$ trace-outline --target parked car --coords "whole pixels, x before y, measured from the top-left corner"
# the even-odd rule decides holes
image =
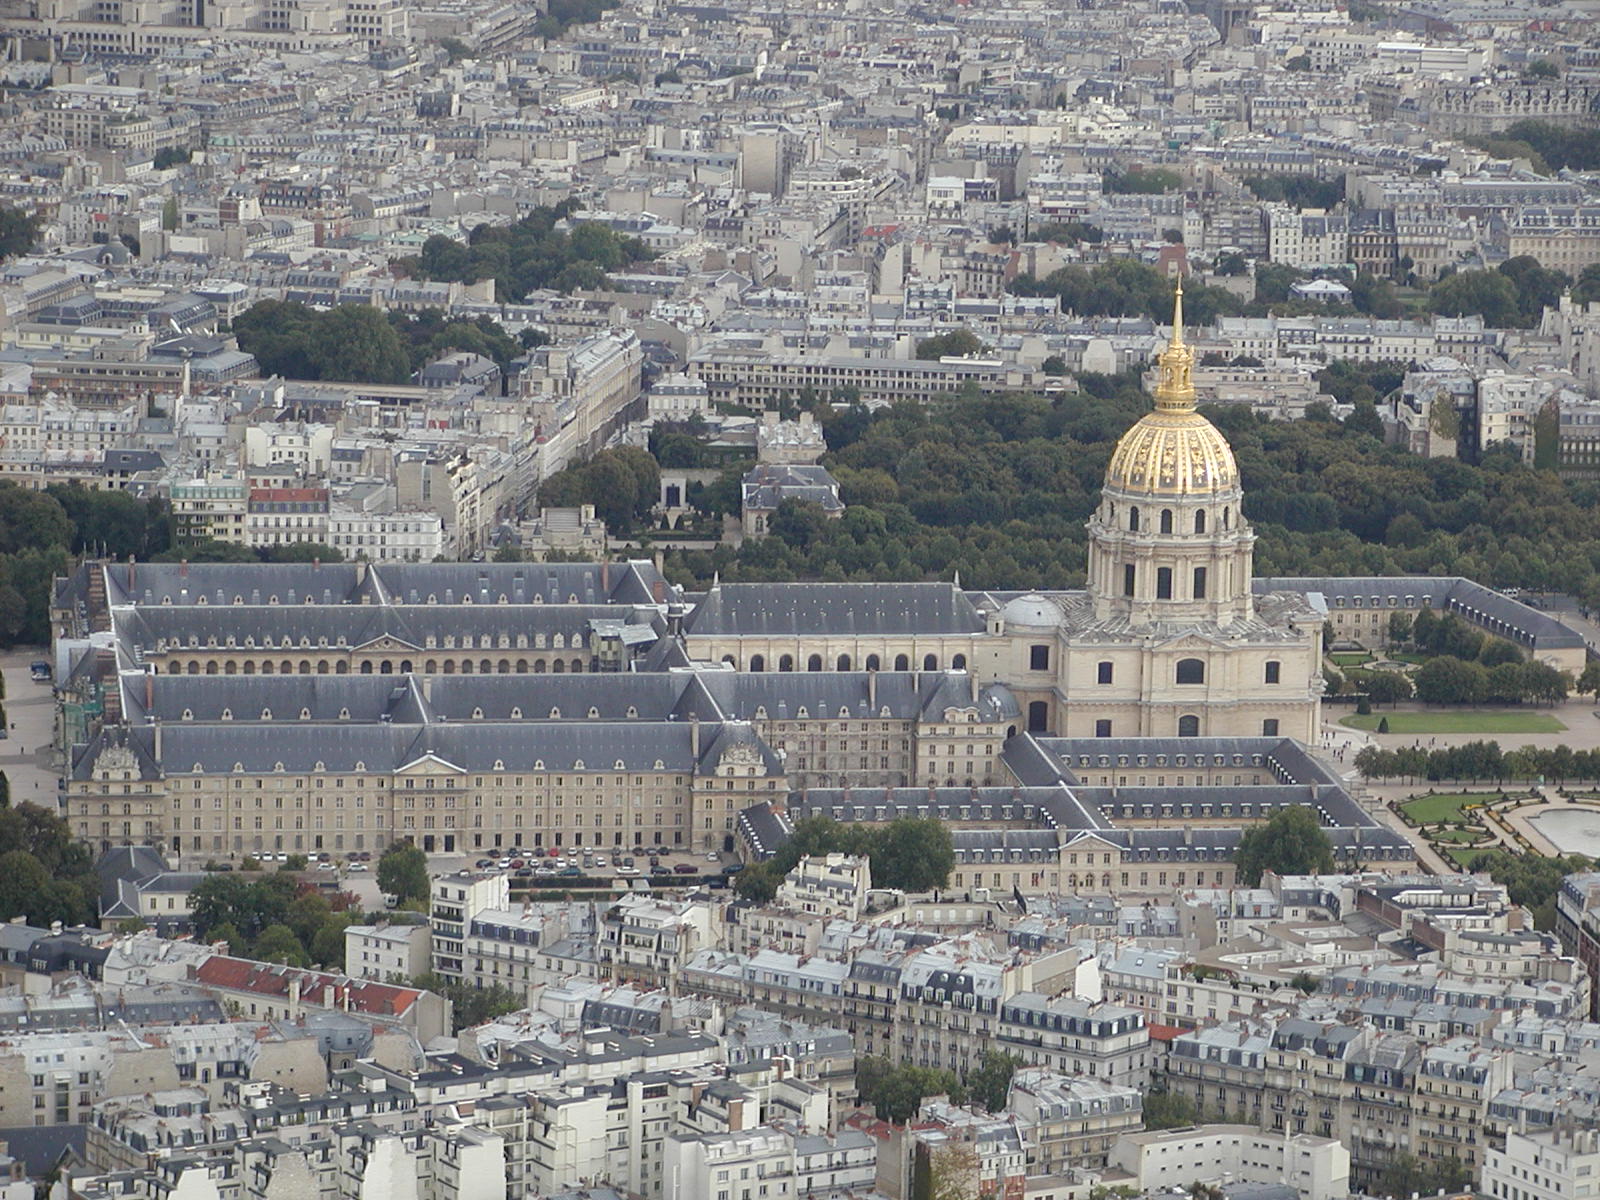
[[[583,874],[582,869],[576,866],[569,866],[558,873],[564,877],[577,877]]]
[[[714,852],[707,852],[705,855],[705,860],[709,862],[720,862],[720,855]]]
[[[369,865],[364,862],[353,862],[348,865],[348,870],[352,872],[366,872],[370,870]]]
[[[728,864],[721,869],[724,876],[731,876],[737,874],[744,870],[744,864],[740,863]]]
[[[634,857],[630,856],[625,856],[619,860],[621,866],[632,867],[636,865]]]
[[[524,866],[514,871],[514,877],[519,878],[524,878],[531,877],[534,873],[534,869]]]
[[[596,856],[594,863],[594,868],[602,870],[607,869],[608,865],[608,861],[606,857],[602,856]]]
[[[661,860],[659,856],[655,854],[649,855],[649,865],[653,868],[661,865]]]
[[[727,889],[729,885],[728,877],[722,876],[707,877],[706,884],[708,888],[716,890]]]
[[[651,866],[649,872],[651,876],[672,875],[672,869],[658,863]]]
[[[514,869],[521,869],[527,865],[522,858],[512,859],[509,865]]]
[[[617,868],[617,875],[624,877],[635,877],[641,874],[638,867],[624,865]]]
[[[331,862],[319,862],[316,866],[316,870],[323,872],[336,872],[338,869],[337,865]]]
[[[690,863],[679,863],[673,867],[673,871],[677,874],[691,875],[699,873],[699,868]]]
[[[494,866],[494,861],[489,859],[481,859],[476,861],[474,865],[476,870],[482,870]]]

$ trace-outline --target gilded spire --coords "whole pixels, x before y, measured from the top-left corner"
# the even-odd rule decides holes
[[[1190,413],[1195,411],[1195,395],[1192,377],[1193,351],[1183,340],[1182,280],[1179,276],[1175,292],[1172,332],[1167,349],[1159,356],[1160,377],[1155,392],[1156,411],[1171,413]]]

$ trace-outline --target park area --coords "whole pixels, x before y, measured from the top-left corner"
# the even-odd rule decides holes
[[[1443,710],[1401,710],[1351,714],[1341,719],[1341,725],[1369,732],[1378,730],[1381,722],[1387,721],[1387,732],[1394,735],[1473,734],[1538,734],[1563,732],[1568,728],[1560,719],[1548,712],[1508,710],[1453,709]]]
[[[1502,798],[1501,792],[1466,793],[1426,794],[1402,803],[1399,807],[1402,813],[1418,826],[1457,822],[1466,819],[1462,810],[1468,806],[1485,805]]]

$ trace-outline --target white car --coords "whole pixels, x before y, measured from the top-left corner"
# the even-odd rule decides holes
[[[339,869],[336,864],[329,862],[323,862],[316,865],[316,870],[326,872],[335,872]]]
[[[632,877],[639,876],[641,872],[639,868],[635,867],[622,866],[616,869],[617,875],[625,877]]]
[[[720,862],[720,855],[713,852],[707,852],[704,859],[709,862]]]
[[[604,856],[597,857],[594,861],[594,867],[597,869],[607,869],[608,865],[608,861]]]
[[[361,862],[355,862],[348,865],[348,870],[352,872],[365,872],[370,869],[367,863]]]

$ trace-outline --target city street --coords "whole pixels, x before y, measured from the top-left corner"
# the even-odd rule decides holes
[[[34,682],[30,676],[30,663],[50,656],[46,647],[17,647],[0,655],[0,669],[5,685],[6,739],[0,742],[0,769],[7,775],[12,803],[27,801],[55,808],[60,802],[58,782],[62,774],[53,749],[55,707],[51,685],[46,682]]]

